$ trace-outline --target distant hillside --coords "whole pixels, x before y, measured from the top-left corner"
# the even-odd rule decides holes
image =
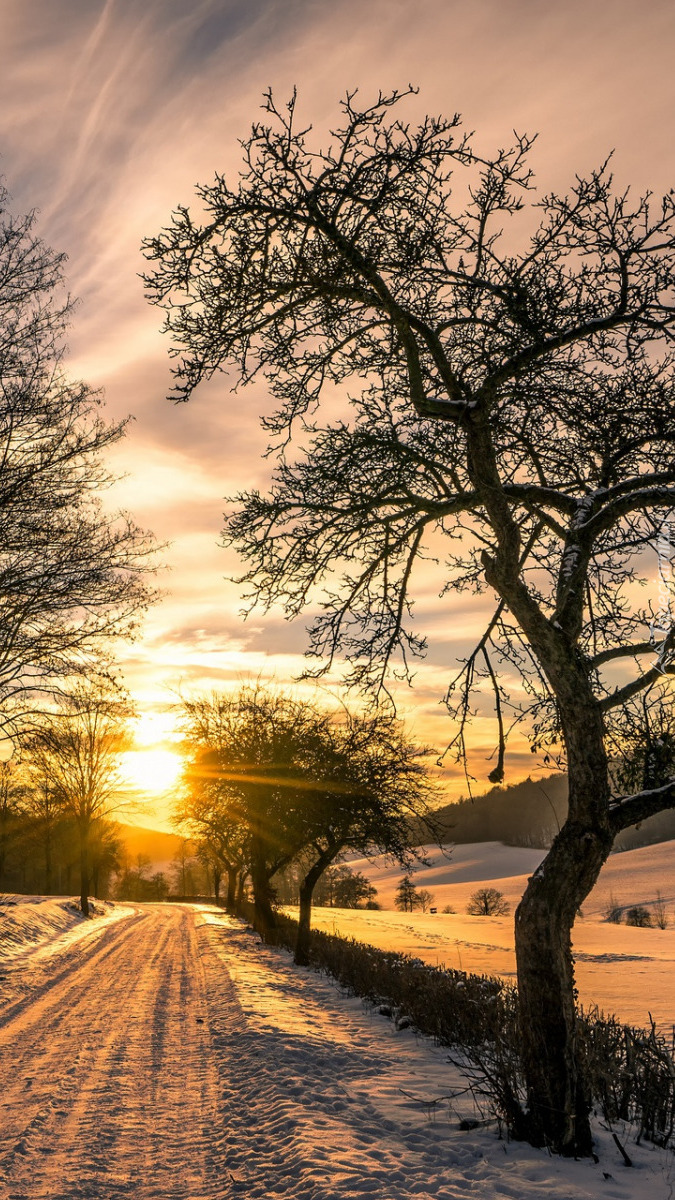
[[[517,784],[506,787],[494,787],[488,792],[473,798],[451,803],[438,810],[436,816],[440,824],[443,840],[459,844],[490,842],[500,842],[511,845],[547,848],[567,814],[567,777],[559,773],[540,780],[527,779]]]
[[[165,864],[172,861],[180,846],[182,840],[177,834],[119,823],[118,830],[132,864],[139,854],[148,858],[152,864]]]
[[[558,774],[535,780],[530,778],[509,787],[495,787],[483,795],[446,805],[437,812],[443,841],[459,844],[494,841],[516,846],[547,848],[567,815],[568,788],[566,775]],[[617,838],[614,849],[621,851],[675,839],[675,811],[671,810],[651,818],[625,831]]]

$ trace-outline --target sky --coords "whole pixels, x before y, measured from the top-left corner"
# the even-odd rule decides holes
[[[617,182],[660,193],[675,185],[675,154],[673,148],[675,7],[670,0],[562,0],[557,5],[530,0],[280,0],[0,0],[0,166],[16,212],[39,209],[39,232],[51,246],[68,254],[68,287],[80,300],[70,338],[69,373],[105,390],[109,416],[134,415],[129,434],[112,458],[113,469],[123,475],[114,499],[167,545],[161,554],[163,599],[148,615],[141,640],[119,650],[121,667],[141,712],[136,775],[144,776],[153,797],[170,781],[171,760],[166,757],[179,691],[228,687],[257,676],[285,685],[302,670],[306,635],[302,618],[289,626],[277,613],[242,620],[240,589],[224,577],[237,573],[236,554],[218,547],[225,497],[250,486],[264,487],[270,471],[258,422],[268,403],[260,384],[232,399],[223,375],[203,387],[188,405],[175,406],[165,399],[171,385],[167,339],[160,334],[161,315],[143,297],[141,241],[164,227],[177,204],[193,204],[195,184],[238,170],[240,147],[270,85],[281,101],[297,86],[301,114],[322,134],[335,123],[339,98],[357,86],[365,99],[412,82],[421,89],[409,113],[460,111],[486,150],[506,144],[515,131],[539,134],[531,160],[542,190],[563,189],[614,151]],[[414,688],[401,696],[401,710],[415,736],[441,748],[453,734],[441,702],[453,665],[479,627],[481,608],[466,595],[451,605],[430,582],[418,597],[418,623],[429,635],[429,655],[418,667]],[[485,787],[493,736],[484,719],[475,728],[479,783]],[[520,740],[509,759],[509,782],[541,768]],[[166,818],[166,798],[147,801],[143,819],[155,823]],[[463,790],[461,771],[449,763],[444,774],[451,795]]]

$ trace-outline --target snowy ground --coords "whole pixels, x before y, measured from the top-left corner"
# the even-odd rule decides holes
[[[353,1200],[371,1196],[381,1200],[545,1200],[666,1200],[674,1194],[675,1162],[672,1155],[626,1141],[636,1167],[626,1169],[607,1131],[598,1128],[599,1164],[563,1162],[519,1144],[499,1142],[493,1125],[460,1132],[457,1118],[476,1113],[462,1076],[447,1061],[447,1053],[341,994],[332,981],[293,967],[286,952],[264,948],[243,926],[211,907],[136,905],[126,919],[87,923],[96,934],[73,942],[68,931],[52,941],[50,958],[17,952],[12,966],[24,975],[23,997],[11,995],[0,1010],[0,1193],[2,1200],[176,1200],[278,1200]]]
[[[313,918],[314,927],[415,956],[433,964],[515,980],[513,912],[531,874],[543,857],[543,852],[491,842],[456,846],[448,859],[433,847],[426,848],[432,865],[413,872],[415,886],[428,888],[435,896],[436,914],[316,909]],[[593,1004],[627,1022],[646,1026],[651,1015],[661,1030],[670,1033],[675,1022],[673,983],[675,976],[675,843],[669,842],[611,856],[573,929],[577,982],[582,1003],[587,1007]],[[658,891],[662,893],[669,918],[669,929],[645,929],[609,924],[603,917],[610,896],[623,906],[652,904]],[[502,891],[511,904],[511,915],[504,918],[469,917],[464,910],[471,893],[484,884]],[[395,887],[402,874],[400,867],[361,859],[349,864],[365,873],[378,889],[378,901],[393,910]],[[447,916],[440,910],[450,903],[456,912]]]

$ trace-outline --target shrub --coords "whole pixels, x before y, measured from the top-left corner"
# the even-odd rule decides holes
[[[623,909],[611,892],[609,899],[604,911],[604,917],[607,922],[617,924],[622,924]]]
[[[503,916],[509,913],[509,905],[502,892],[494,888],[481,888],[472,894],[466,910],[469,915],[482,916]]]
[[[626,924],[630,926],[639,927],[652,927],[652,918],[648,909],[641,905],[636,905],[627,909],[626,916]]]

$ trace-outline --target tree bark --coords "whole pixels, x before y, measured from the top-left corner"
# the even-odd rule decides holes
[[[590,1105],[576,1051],[575,987],[571,943],[571,932],[576,912],[595,882],[610,849],[597,832],[567,823],[555,840],[551,850],[530,881],[516,913],[515,924],[517,970],[522,1043],[522,1061],[527,1093],[529,1135],[534,1144],[549,1146],[553,1151],[571,1156],[585,1156],[593,1153],[589,1116]]]
[[[579,631],[571,618],[565,630],[545,617],[519,577],[514,547],[505,544],[498,560],[483,555],[486,578],[507,603],[533,649],[556,698],[566,752],[569,783],[569,813],[546,858],[531,879],[516,913],[515,932],[522,1056],[528,1108],[526,1119],[529,1140],[566,1156],[592,1155],[589,1100],[577,1047],[577,1027],[571,931],[578,910],[595,883],[614,842],[609,815],[610,786],[601,707],[593,693],[588,665],[575,646]],[[495,521],[497,528],[503,514],[496,512]],[[510,534],[508,515],[503,523]]]
[[[590,1156],[593,1151],[589,1116],[590,1102],[577,1049],[576,995],[570,934],[579,908],[593,887],[613,843],[608,811],[609,783],[602,733],[602,721],[597,704],[580,694],[574,712],[562,713],[569,772],[569,816],[543,862],[533,875],[515,915],[515,934],[523,1069],[527,1091],[529,1138],[535,1143],[567,1156]]]

